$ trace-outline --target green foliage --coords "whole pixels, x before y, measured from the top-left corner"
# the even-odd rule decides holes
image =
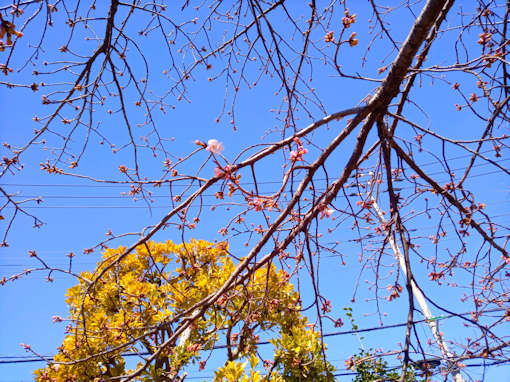
[[[354,356],[347,361],[348,366],[355,371],[357,374],[353,382],[384,382],[399,381],[401,376],[400,369],[389,369],[388,362],[381,357],[362,350],[360,353]],[[406,382],[420,382],[413,367],[409,366],[407,370],[406,378],[403,380]]]
[[[398,372],[398,369],[389,369],[387,361],[386,361],[381,357],[361,349],[360,353],[353,356],[346,361],[346,366],[350,369],[356,372],[356,376],[353,382],[384,382],[399,381],[401,376]],[[344,309],[345,313],[349,320],[352,328],[361,343],[364,338],[357,332],[359,328],[355,321],[352,308],[350,307],[345,307]],[[416,375],[413,367],[409,364],[404,382],[419,382]]]

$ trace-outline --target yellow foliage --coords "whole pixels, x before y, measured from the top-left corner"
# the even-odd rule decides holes
[[[225,243],[215,244],[198,239],[182,244],[149,242],[136,248],[134,252],[120,258],[126,248],[106,249],[100,262],[94,272],[82,272],[79,284],[68,290],[66,301],[70,308],[70,324],[67,329],[67,334],[52,365],[35,371],[36,381],[98,381],[127,373],[123,354],[133,352],[154,352],[170,337],[181,321],[181,315],[206,297],[218,291],[236,268]],[[292,361],[301,356],[303,363],[312,364],[305,370],[297,370],[295,375],[312,376],[328,375],[331,368],[322,358],[322,346],[317,333],[304,329],[307,320],[299,314],[299,297],[288,280],[288,274],[271,265],[258,270],[242,283],[224,293],[190,327],[186,338],[175,338],[142,374],[138,380],[160,380],[163,375],[172,379],[187,363],[200,360],[200,351],[212,348],[222,336],[229,346],[226,364],[216,372],[216,381],[259,381],[262,377],[256,369],[259,360],[255,356],[259,337],[254,334],[256,330],[278,329],[282,338],[276,342],[278,360],[269,377],[273,382],[281,380],[278,371],[286,373],[286,353],[292,354]],[[95,282],[91,283],[102,271],[102,276]],[[291,342],[295,335],[297,343]],[[295,344],[300,348],[291,350]]]

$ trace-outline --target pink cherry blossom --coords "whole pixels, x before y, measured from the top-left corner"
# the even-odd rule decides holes
[[[264,206],[264,202],[263,200],[259,198],[255,198],[252,203],[255,209],[255,211],[260,211],[262,210]]]
[[[224,149],[224,145],[223,147],[222,143],[215,139],[210,139],[209,141],[208,139],[208,144],[206,148],[206,150],[214,154],[218,154]]]
[[[297,150],[294,150],[290,152],[290,160],[294,162],[295,161],[303,161],[303,160],[302,156],[307,153],[308,153],[308,149],[304,148],[303,147],[301,144],[299,144]]]

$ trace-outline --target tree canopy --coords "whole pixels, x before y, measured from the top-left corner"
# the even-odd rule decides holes
[[[169,241],[165,243],[148,242],[117,262],[125,248],[109,249],[103,253],[103,259],[93,273],[87,272],[80,273],[80,283],[66,293],[71,315],[66,330],[68,334],[54,359],[55,364],[36,371],[37,381],[99,381],[128,374],[137,376],[137,380],[166,381],[175,380],[183,366],[201,359],[200,354],[210,352],[220,343],[226,344],[227,358],[224,365],[216,373],[216,381],[263,381],[262,376],[255,368],[258,362],[257,350],[260,332],[275,332],[271,342],[275,347],[274,360],[263,360],[268,371],[266,381],[294,381],[305,380],[332,381],[332,366],[325,361],[319,333],[308,327],[306,318],[301,315],[299,296],[290,283],[288,274],[272,265],[258,270],[242,283],[220,295],[219,299],[203,307],[200,312],[191,309],[195,304],[219,289],[236,268],[230,257],[226,243],[215,244],[203,241],[194,241],[177,245]],[[146,366],[140,374],[126,369],[125,353],[146,355]],[[173,332],[171,325],[181,318],[190,321],[189,329]],[[94,275],[102,273],[101,282],[91,285]],[[202,357],[200,368],[204,368],[208,360]]]
[[[3,294],[23,288],[20,279],[42,272],[48,281],[61,274],[80,283],[67,293],[72,316],[64,342],[53,360],[38,371],[38,378],[99,378],[128,381],[138,378],[181,380],[189,362],[204,362],[217,343],[225,345],[226,363],[216,371],[216,379],[330,380],[333,364],[326,349],[327,335],[340,326],[348,306],[368,324],[386,329],[389,319],[400,323],[398,335],[390,335],[365,365],[370,376],[392,374],[385,366],[397,363],[393,378],[414,378],[413,364],[439,358],[439,367],[429,371],[458,382],[470,377],[470,370],[483,370],[510,362],[508,330],[509,265],[508,175],[509,104],[508,33],[510,2],[502,0],[332,1],[249,0],[145,1],[18,0],[0,5],[0,61],[3,121],[0,172],[1,254],[20,249],[30,254],[13,272],[0,276]],[[273,340],[274,356],[263,372],[264,355],[257,354],[258,330]],[[126,353],[140,353],[139,363],[127,361]],[[23,347],[44,360],[32,342]],[[86,265],[87,260],[98,264],[93,272]],[[350,373],[358,365],[347,362]]]

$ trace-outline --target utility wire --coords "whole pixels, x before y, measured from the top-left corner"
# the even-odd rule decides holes
[[[129,186],[131,184],[135,184],[138,182],[134,181],[133,182],[110,184],[36,184],[24,183],[0,183],[0,186],[25,187],[69,187],[92,188],[117,188]],[[244,186],[248,185],[281,184],[281,180],[275,180],[273,181],[242,182],[239,183]],[[484,162],[471,166],[473,168],[489,166],[492,164]],[[437,171],[427,174],[429,175],[437,175],[444,174],[446,171]],[[177,183],[171,186],[174,187],[186,187],[190,184],[181,184]],[[421,168],[432,164],[439,164],[436,162],[431,162],[420,165]],[[456,171],[464,170],[465,166],[450,170],[453,172]],[[497,160],[497,163],[505,162],[510,160],[509,158]],[[327,178],[320,178],[315,181],[325,181]],[[488,172],[488,174],[501,172],[497,170],[493,172]],[[451,160],[457,159],[462,157],[458,157],[456,158],[452,158]]]
[[[23,206],[24,209],[63,209],[67,208],[80,209],[85,208],[98,209],[102,208],[115,209],[140,209],[155,208],[153,209],[169,208],[169,205],[143,205],[135,206],[130,204],[128,205],[105,205],[89,206],[85,205],[55,206],[40,205],[30,206]],[[121,199],[125,201],[131,201],[131,197],[126,195],[126,196],[115,195],[115,196],[108,195],[102,196],[93,195],[89,196],[73,195],[48,195],[44,196],[38,195],[14,195],[12,196],[18,198],[33,199],[37,198],[46,199]],[[242,206],[246,205],[233,200],[230,202],[225,202],[210,204],[199,204],[200,207]],[[167,195],[152,195],[144,199],[154,199],[163,198],[168,199],[171,197]],[[474,175],[470,178],[489,175],[499,173],[499,171],[493,171]],[[409,185],[404,187],[399,188],[399,190],[414,189],[415,185]],[[216,197],[216,194],[202,194],[201,197]],[[338,195],[338,198],[343,199],[347,197],[344,195]],[[5,209],[14,209],[14,206],[6,206]],[[194,204],[191,208],[197,208],[198,205]],[[265,191],[265,193],[275,193],[270,191]],[[318,192],[324,189],[316,189]],[[354,196],[353,193],[347,196]],[[181,196],[184,198],[187,196]]]
[[[39,266],[32,263],[25,262],[23,263],[12,263],[4,264],[0,263],[0,268],[5,267],[27,267],[32,266],[32,268],[36,268]],[[87,261],[83,262],[75,259],[74,258],[72,264],[77,266],[82,265],[97,265],[97,261]],[[14,259],[18,260],[20,256],[24,256],[28,253],[20,253],[16,256],[7,257],[3,255],[2,260],[10,260]],[[54,263],[53,265],[54,267],[61,266],[69,266],[69,260],[64,262]],[[510,212],[505,214],[500,214],[491,216],[492,219],[503,217],[510,216]],[[46,251],[52,253],[57,253],[61,254],[69,252],[69,250],[51,250],[53,251]],[[427,226],[421,226],[420,229],[423,230],[437,228],[437,226],[431,225]],[[442,238],[441,240],[442,242],[457,239],[451,238]],[[447,224],[443,224],[443,227],[453,227],[452,222]],[[499,239],[508,237],[506,235],[499,236],[495,236],[494,238]],[[350,239],[343,242],[357,242],[358,239]],[[337,257],[337,255],[325,255],[324,257],[328,258],[333,257]],[[500,202],[489,202],[485,204],[495,204]],[[44,258],[51,259],[48,255]],[[413,229],[408,231],[414,231]],[[46,279],[45,277],[40,279]],[[335,244],[333,243],[327,243],[330,244]]]
[[[497,361],[489,363],[467,364],[464,365],[464,368],[481,367],[485,368],[495,366],[499,366],[510,362],[510,360],[500,360],[502,361]],[[185,380],[193,380],[202,379],[200,380],[207,379],[211,380],[215,377],[212,375],[205,375],[201,376],[197,375],[195,376],[186,376]],[[343,376],[353,376],[359,374],[351,370],[351,372],[341,372],[332,375],[336,377]],[[0,380],[0,382],[33,382],[30,380]],[[396,366],[389,366],[385,369],[389,371],[394,370],[401,368],[401,364]],[[343,371],[343,370],[347,371],[349,369],[338,369],[339,371]]]
[[[391,329],[405,326],[409,323],[407,321],[400,323],[361,329],[342,331],[329,332],[322,335],[324,337],[331,337],[383,330]],[[43,356],[45,359],[29,356],[0,356],[0,364],[32,363],[37,362],[53,361],[53,356]],[[443,320],[455,317],[471,315],[471,312],[464,312],[466,313],[442,315],[432,317],[430,320],[424,319],[412,321],[412,325],[417,324],[425,323],[431,320]],[[151,355],[147,352],[138,352],[136,353],[131,352],[127,353],[122,353],[121,356],[126,357]],[[213,346],[211,350],[224,349],[229,346],[225,344]],[[496,308],[485,311],[484,313],[489,313],[507,310],[503,308]],[[258,341],[256,345],[265,345],[270,344],[270,341]]]
[[[125,204],[127,205],[63,205],[43,206],[39,205],[35,206],[23,206],[23,209],[27,210],[30,209],[88,209],[86,208],[95,209],[166,209],[171,208],[171,205],[152,205],[146,206],[139,205],[137,206]],[[212,203],[203,203],[193,204],[187,208],[192,209],[208,207],[229,207],[227,208],[235,207],[246,208],[246,203],[242,203],[234,201],[230,202]],[[15,209],[16,207],[12,206],[8,206],[4,209]],[[344,198],[344,195],[339,195],[338,198]],[[502,204],[507,201],[501,201]]]
[[[467,364],[464,365],[464,368],[475,367],[483,367],[498,366],[502,364],[509,363],[510,361],[510,360],[499,360],[501,361],[496,361],[489,363]],[[334,376],[349,376],[356,375],[359,373],[353,372],[347,372],[345,373],[335,373]],[[398,369],[402,367],[401,365],[396,365],[398,366],[388,366],[387,365],[386,370],[393,370]],[[202,377],[191,377],[195,379],[201,378]]]

